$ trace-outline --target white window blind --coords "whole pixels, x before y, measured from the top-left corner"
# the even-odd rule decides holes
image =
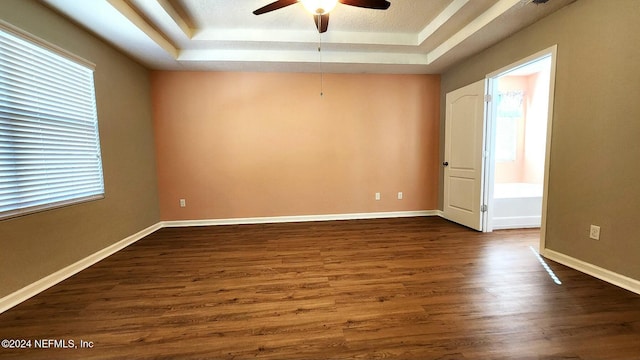
[[[48,47],[43,47],[38,39],[28,37],[4,26],[0,26],[0,219],[103,197],[104,189],[95,100],[93,70]]]

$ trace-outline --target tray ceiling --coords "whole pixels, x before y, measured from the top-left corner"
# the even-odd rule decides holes
[[[360,8],[338,4],[330,15],[329,31],[318,34],[312,17],[300,3],[259,16],[253,15],[252,11],[274,0],[43,0],[41,1],[120,49],[151,69],[180,70],[310,72],[367,73],[440,73],[452,64],[488,47],[575,0],[551,0],[544,4],[536,4],[529,0],[390,0],[392,6],[385,11]]]

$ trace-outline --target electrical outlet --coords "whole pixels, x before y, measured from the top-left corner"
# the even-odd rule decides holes
[[[398,192],[397,197],[398,200],[402,200],[403,198],[403,192]]]
[[[186,207],[186,200],[184,199],[180,199],[179,201],[180,207]]]
[[[595,240],[599,240],[600,234],[600,227],[596,225],[591,225],[590,228],[590,238]]]
[[[375,194],[375,200],[378,201],[381,199],[381,193],[377,192]]]

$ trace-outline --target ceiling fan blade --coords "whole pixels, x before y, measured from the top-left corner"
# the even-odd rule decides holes
[[[385,10],[390,7],[390,2],[385,0],[339,0],[340,3],[347,5],[358,7],[373,9]]]
[[[292,5],[298,2],[298,0],[279,0],[274,2],[260,8],[252,12],[256,15],[259,15],[276,10],[283,8],[287,6]]]
[[[316,15],[314,16],[314,20],[318,29],[319,33],[323,33],[327,31],[328,27],[329,19],[329,13],[320,16]]]

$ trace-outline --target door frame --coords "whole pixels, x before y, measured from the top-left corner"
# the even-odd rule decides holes
[[[545,248],[545,243],[549,170],[552,136],[553,107],[554,103],[557,53],[557,44],[535,53],[491,73],[486,75],[486,90],[488,95],[493,94],[497,86],[497,78],[511,71],[529,64],[547,56],[551,56],[551,61],[546,138],[546,143],[544,167],[542,207],[540,234],[540,252]],[[484,169],[484,179],[483,204],[487,206],[487,213],[482,220],[482,232],[492,232],[491,220],[493,216],[493,183],[495,175],[495,128],[497,105],[497,101],[491,101],[486,108],[485,127],[485,154],[489,154],[485,158]]]

